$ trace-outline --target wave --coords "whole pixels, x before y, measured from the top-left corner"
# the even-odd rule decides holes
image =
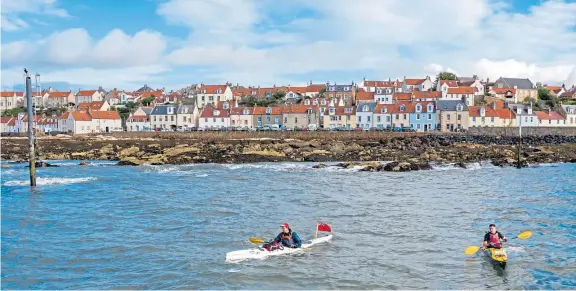
[[[93,177],[85,177],[81,178],[37,178],[37,185],[52,185],[67,184],[71,184],[87,182],[97,180],[97,178]],[[29,185],[30,181],[28,180],[24,180],[26,181],[8,181],[3,185],[6,186],[25,186]]]
[[[458,170],[476,170],[490,168],[495,168],[494,164],[493,166],[489,161],[481,161],[483,162],[467,163],[464,164],[465,168],[464,168],[460,166],[455,163],[431,163],[432,169],[435,170],[439,171]]]

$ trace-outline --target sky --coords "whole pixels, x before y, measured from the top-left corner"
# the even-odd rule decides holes
[[[218,84],[228,82],[245,86],[302,85],[309,83],[359,83],[364,79],[381,80],[434,76],[443,71],[455,72],[459,77],[476,75],[493,80],[502,77],[530,78],[534,83],[573,85],[576,81],[576,0],[354,0],[108,0],[88,1],[66,0],[1,0],[1,87],[5,90],[20,88],[24,82],[23,68],[40,75],[43,88],[52,86],[60,91],[97,88],[135,90],[145,84],[155,88],[178,89],[195,83]]]

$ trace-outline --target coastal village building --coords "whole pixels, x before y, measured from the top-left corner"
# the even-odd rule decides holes
[[[283,121],[282,125],[285,127],[295,129],[297,128],[302,129],[308,128],[311,125],[316,127],[320,127],[319,123],[320,123],[318,111],[318,107],[314,106],[300,105],[292,105],[283,107],[282,114]]]
[[[405,93],[416,91],[428,91],[432,89],[434,85],[434,84],[429,76],[425,76],[427,77],[423,79],[408,79],[404,77],[402,88],[402,92],[407,92]]]
[[[468,107],[465,101],[459,100],[440,100],[437,104],[437,127],[440,131],[449,132],[464,130],[468,129],[469,125],[469,116]]]
[[[133,113],[132,113],[126,121],[126,127],[127,131],[151,131],[152,129],[150,121],[150,115],[154,107],[140,107]]]
[[[89,109],[88,114],[91,119],[92,127],[92,132],[105,132],[122,131],[122,123],[121,118],[118,112],[114,111],[97,111]]]
[[[206,85],[202,84],[197,88],[196,104],[200,109],[208,104],[215,104],[221,101],[231,101],[235,99],[233,95],[232,90],[228,84],[220,85]]]
[[[69,132],[77,134],[87,133],[91,133],[95,128],[92,122],[92,118],[88,114],[87,112],[80,111],[64,112],[59,119],[58,124],[59,131],[64,132]]]
[[[435,130],[437,122],[436,121],[436,112],[435,108],[436,106],[434,101],[427,101],[423,102],[413,102],[412,104],[406,105],[410,113],[409,116],[410,124],[411,128],[419,132],[424,131],[428,131]]]
[[[101,92],[97,90],[80,90],[76,93],[76,97],[75,104],[77,105],[81,103],[90,103],[94,101],[101,101],[103,100],[103,96]]]
[[[556,112],[552,111],[536,111],[535,113],[538,117],[540,127],[562,127],[566,126],[566,117],[563,116]]]
[[[377,106],[377,102],[364,102],[359,104],[356,108],[356,127],[361,128],[367,130],[374,127],[374,113]]]
[[[467,106],[474,106],[474,99],[477,92],[477,88],[473,87],[450,87],[445,89],[447,90],[442,92],[442,96],[439,100],[465,100]]]
[[[469,106],[469,127],[494,127],[500,124],[499,116],[494,109],[490,106]]]
[[[475,93],[478,97],[484,95],[485,91],[485,86],[483,81],[476,75],[472,76],[474,77],[458,77],[458,86],[461,87],[467,87],[474,88],[476,89]]]
[[[495,81],[492,89],[514,89],[514,94],[512,98],[506,90],[505,96],[505,100],[511,103],[520,103],[524,101],[528,98],[537,99],[538,97],[538,91],[536,87],[529,79],[511,78],[507,78],[501,77]],[[496,95],[501,93],[496,92],[495,91]]]
[[[561,106],[565,114],[566,122],[566,126],[575,127],[576,127],[576,105],[563,105]]]
[[[50,92],[47,97],[47,107],[55,108],[58,107],[67,107],[69,103],[70,105],[72,102],[72,104],[76,102],[76,98],[74,94],[70,91],[68,92]]]
[[[274,125],[277,126],[282,127],[282,107],[272,107],[254,107],[253,111],[253,115],[255,119],[255,124],[257,127],[270,126]]]
[[[374,101],[375,101],[381,104],[393,104],[392,100],[395,93],[401,93],[396,91],[396,88],[393,84],[392,86],[382,87],[375,88],[374,97]]]
[[[14,117],[9,116],[7,117],[0,117],[0,132],[12,132],[10,131],[9,130],[9,123],[14,120]]]
[[[394,106],[392,113],[392,120],[391,127],[395,129],[410,128],[410,117],[409,119],[412,103],[409,101],[397,101]],[[402,94],[407,94],[405,93],[399,93]]]
[[[537,116],[530,105],[518,104],[508,104],[509,107],[516,116],[516,121],[514,126],[531,127],[535,127],[539,126],[539,121]]]
[[[356,102],[357,104],[366,103],[368,102],[369,103],[375,102],[376,97],[374,92],[367,92],[363,89],[358,89],[358,91],[356,95]]]
[[[559,95],[559,98],[564,101],[569,100],[576,101],[576,88],[574,85],[572,88],[565,90],[567,91]]]
[[[392,113],[394,110],[395,105],[391,104],[388,104],[378,103],[374,111],[374,127],[381,129],[387,129],[392,128]]]
[[[398,80],[392,81],[393,80],[383,81],[368,81],[364,78],[360,85],[359,84],[359,88],[363,89],[367,92],[377,93],[378,88],[379,89],[384,89],[380,91],[384,91],[385,92],[390,91],[389,94],[391,94],[397,92],[402,92],[402,82]]]
[[[326,95],[329,99],[339,99],[343,100],[344,104],[347,106],[355,105],[357,89],[356,85],[352,82],[351,84],[347,85],[327,84]]]
[[[177,130],[177,117],[178,105],[156,105],[153,109],[149,116],[152,129],[163,130]]]
[[[205,106],[202,111],[199,120],[198,124],[198,128],[203,129],[223,128],[227,128],[231,126],[230,109],[229,105],[226,101],[222,107],[223,108],[218,108],[217,106],[210,103]]]
[[[4,112],[4,111],[18,107],[17,104],[17,97],[20,93],[24,94],[22,92],[6,91],[4,91],[0,93],[0,112]]]
[[[436,91],[442,92],[443,93],[442,95],[444,96],[448,89],[449,88],[455,88],[459,87],[458,81],[456,80],[439,80],[436,85]]]
[[[253,118],[254,107],[235,107],[231,109],[230,116],[230,123],[231,127],[238,128],[256,128],[254,117]]]
[[[343,99],[338,99],[336,102],[333,98],[329,104],[327,108],[327,112],[324,113],[324,128],[329,128],[334,129],[338,128],[347,129],[351,129],[356,128],[355,106],[346,106]]]

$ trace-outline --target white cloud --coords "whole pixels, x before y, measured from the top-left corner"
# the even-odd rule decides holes
[[[262,78],[279,83],[292,81],[290,75],[326,71],[326,75],[337,72],[371,71],[378,75],[366,77],[386,79],[390,76],[423,76],[445,70],[468,76],[477,74],[483,77],[508,74],[529,76],[537,81],[558,82],[566,79],[576,61],[576,34],[572,28],[576,23],[576,3],[550,1],[531,8],[528,14],[511,13],[507,4],[488,0],[473,0],[457,1],[447,0],[431,1],[419,0],[411,1],[389,0],[339,1],[319,0],[315,1],[293,0],[292,5],[315,10],[320,16],[294,20],[288,26],[290,33],[277,32],[278,38],[284,38],[282,45],[267,47],[253,40],[263,38],[263,33],[256,33],[266,17],[261,15],[271,12],[257,5],[260,1],[243,2],[241,10],[226,1],[196,1],[173,0],[161,5],[157,12],[169,22],[193,28],[190,43],[170,53],[168,59],[173,65],[212,67],[222,82],[233,77],[255,84],[263,82]],[[229,14],[221,11],[224,4],[231,5],[228,10],[236,12],[228,24],[205,19],[218,19]],[[233,36],[231,41],[223,41],[220,34],[201,33],[206,32],[225,32]],[[514,60],[515,64],[509,67],[497,60]],[[403,52],[410,49],[409,56]],[[253,12],[259,8],[259,15]],[[199,12],[204,14],[197,18]]]
[[[64,18],[71,17],[66,10],[57,7],[56,0],[3,0],[1,9],[2,25],[2,30],[7,32],[23,29],[29,27],[28,23],[21,18],[21,14],[27,14],[49,15]]]
[[[546,83],[561,83],[564,81],[568,81],[570,73],[575,71],[576,65],[555,65],[542,67],[535,64],[530,64],[512,59],[501,61],[492,61],[485,59],[481,59],[476,65],[476,70],[480,75],[488,77],[493,80],[503,77],[529,78],[532,80],[537,80]]]
[[[41,62],[45,65],[59,65],[80,67],[84,66],[101,67],[124,67],[150,65],[158,63],[166,47],[166,41],[162,34],[153,31],[143,30],[131,36],[125,34],[122,30],[117,29],[110,31],[104,38],[95,42],[84,28],[74,28],[55,33],[44,39],[34,42],[28,42],[20,41],[3,45],[8,52],[2,54],[2,60],[4,64],[22,66],[33,61]]]

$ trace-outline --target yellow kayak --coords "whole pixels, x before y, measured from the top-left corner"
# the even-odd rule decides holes
[[[484,252],[489,256],[492,261],[493,262],[499,265],[504,269],[506,267],[507,259],[507,255],[504,249],[505,248],[484,248]]]

